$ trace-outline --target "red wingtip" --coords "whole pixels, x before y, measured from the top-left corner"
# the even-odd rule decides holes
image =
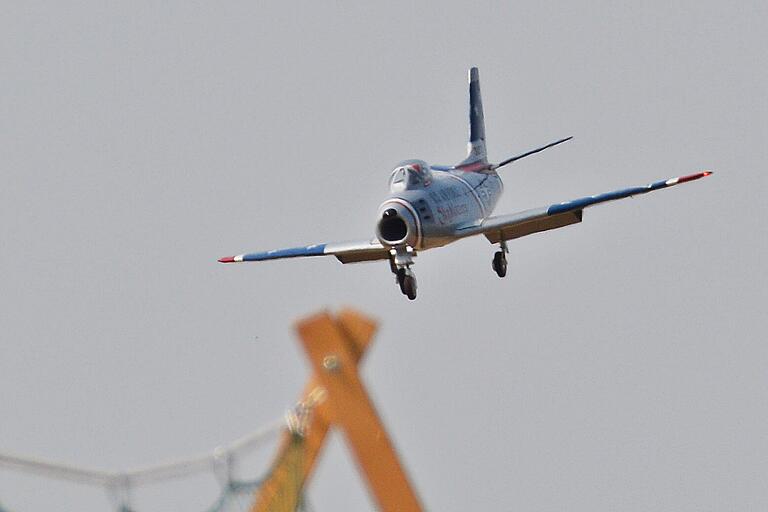
[[[234,257],[235,256],[229,256],[227,257],[223,257],[218,260],[218,262],[223,263],[231,263],[235,262]]]
[[[678,183],[684,183],[686,182],[696,180],[710,175],[713,173],[710,171],[704,171],[702,172],[681,177],[678,179]]]

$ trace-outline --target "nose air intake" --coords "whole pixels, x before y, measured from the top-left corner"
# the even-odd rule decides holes
[[[402,199],[397,198],[393,198],[382,204],[379,209],[379,216],[376,226],[376,236],[383,245],[390,247],[405,245],[415,248],[419,247],[421,229],[419,220],[415,211],[411,205]]]
[[[405,221],[400,217],[395,209],[390,208],[384,211],[378,225],[379,236],[385,241],[392,244],[404,241],[408,234],[408,227]]]

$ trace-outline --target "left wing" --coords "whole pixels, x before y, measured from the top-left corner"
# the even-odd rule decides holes
[[[464,237],[483,233],[491,243],[497,243],[503,240],[509,240],[535,233],[558,228],[581,222],[584,208],[598,204],[642,194],[699,179],[710,175],[711,171],[704,171],[696,174],[655,182],[641,187],[634,187],[581,198],[552,205],[516,213],[488,218],[482,224],[465,228],[458,231],[457,235]]]
[[[371,240],[310,245],[308,246],[237,255],[220,258],[218,262],[225,263],[246,262],[301,257],[333,255],[343,263],[350,263],[383,259],[389,259],[389,250],[380,244],[376,238]]]

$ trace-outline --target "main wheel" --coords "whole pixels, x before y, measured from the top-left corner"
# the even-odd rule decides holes
[[[497,274],[501,278],[505,277],[507,272],[507,262],[506,257],[503,251],[499,251],[495,253],[492,264],[493,269]]]
[[[407,275],[404,276],[401,286],[401,291],[411,300],[415,300],[417,295],[417,287],[416,278],[412,275]]]

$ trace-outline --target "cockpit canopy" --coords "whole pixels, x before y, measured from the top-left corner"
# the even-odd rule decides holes
[[[426,162],[419,160],[409,160],[400,163],[392,172],[390,180],[390,191],[395,192],[409,190],[425,187],[430,185],[432,179],[432,175],[429,166]]]

